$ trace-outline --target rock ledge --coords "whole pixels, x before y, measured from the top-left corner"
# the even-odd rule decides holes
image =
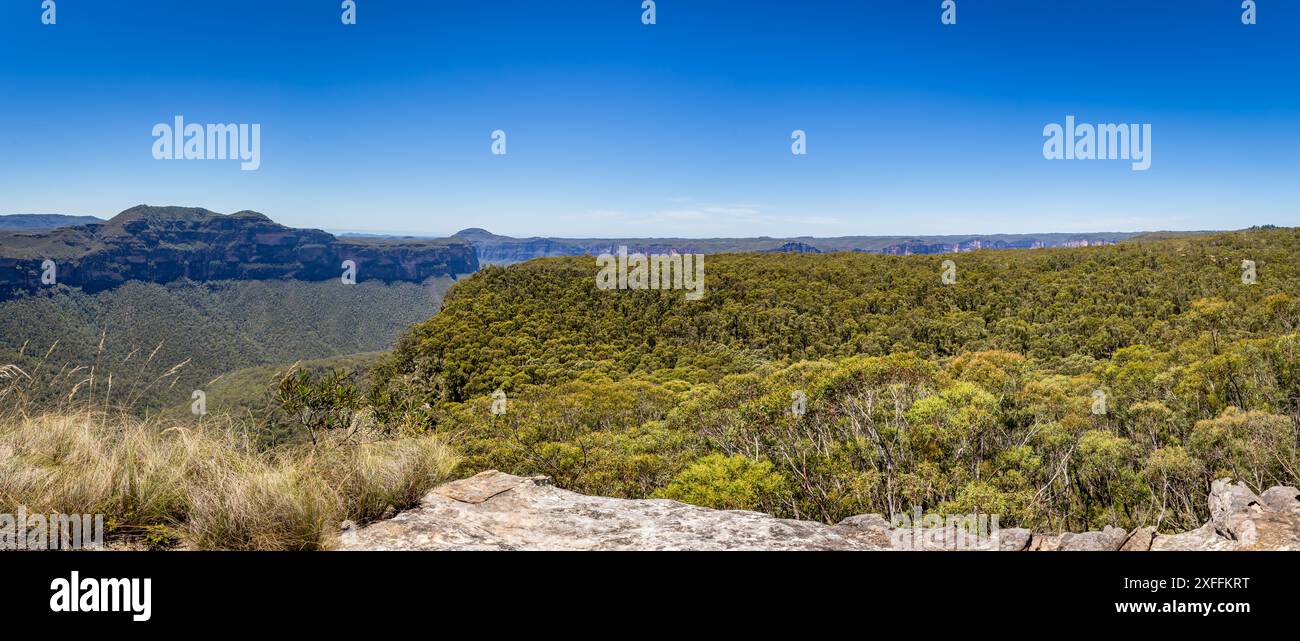
[[[1291,487],[1274,487],[1260,495],[1227,480],[1215,481],[1209,499],[1212,520],[1198,530],[1162,536],[1149,527],[1130,532],[1112,526],[1095,533],[1033,534],[1021,528],[1005,528],[984,537],[952,537],[942,528],[895,528],[881,515],[858,515],[835,525],[779,518],[757,512],[710,509],[662,499],[636,500],[589,496],[553,487],[545,477],[520,477],[493,470],[434,488],[416,508],[361,528],[348,527],[339,538],[342,550],[862,550],[963,549],[1015,551],[1130,550],[1300,550],[1300,492]]]

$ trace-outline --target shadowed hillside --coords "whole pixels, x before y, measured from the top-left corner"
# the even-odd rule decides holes
[[[337,281],[180,281],[164,284],[134,282],[93,294],[62,286],[0,303],[0,363],[13,363],[24,369],[82,368],[83,377],[95,373],[101,393],[111,380],[116,400],[138,395],[140,405],[153,408],[187,402],[193,389],[205,389],[210,380],[242,368],[388,349],[405,328],[436,313],[452,278],[436,278],[424,283],[363,282],[348,287]],[[226,408],[219,395],[213,399],[214,410]]]

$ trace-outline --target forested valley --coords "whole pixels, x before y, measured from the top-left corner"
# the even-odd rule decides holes
[[[677,291],[598,291],[591,257],[540,259],[506,268],[489,267],[452,288],[439,314],[413,327],[373,371],[368,393],[356,401],[373,420],[393,431],[445,433],[464,455],[461,474],[494,467],[517,474],[546,474],[565,489],[622,497],[665,497],[713,507],[747,509],[830,522],[855,514],[911,511],[1000,514],[1004,524],[1051,530],[1158,524],[1164,530],[1194,528],[1205,520],[1204,497],[1212,480],[1227,475],[1257,488],[1297,483],[1300,317],[1300,232],[1292,229],[1255,229],[1237,233],[1128,242],[1109,247],[976,252],[944,256],[736,254],[708,256],[705,299],[689,302]],[[944,285],[942,260],[954,260],[956,281]]]

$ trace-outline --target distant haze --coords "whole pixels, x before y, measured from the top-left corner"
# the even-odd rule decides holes
[[[11,215],[0,215],[0,230],[7,231],[14,231],[57,228],[105,222],[104,219],[91,216],[75,216],[56,214],[13,214]]]

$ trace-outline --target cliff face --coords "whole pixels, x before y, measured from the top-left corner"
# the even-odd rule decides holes
[[[254,211],[223,215],[199,208],[141,206],[126,210],[105,223],[36,232],[0,233],[0,299],[41,287],[44,261],[54,261],[56,282],[94,292],[135,280],[161,283],[185,278],[198,281],[231,279],[250,280],[289,279],[316,281],[341,277],[343,260],[355,260],[358,281],[371,280],[420,282],[429,277],[469,273],[478,270],[478,261],[472,246],[456,241],[380,240],[339,239],[323,231],[285,227]]]
[[[477,248],[481,261],[486,264],[511,264],[525,261],[540,257],[571,256],[581,255],[585,252],[583,247],[563,244],[550,239],[537,238],[535,239],[522,239],[512,242],[501,242],[481,245]]]

